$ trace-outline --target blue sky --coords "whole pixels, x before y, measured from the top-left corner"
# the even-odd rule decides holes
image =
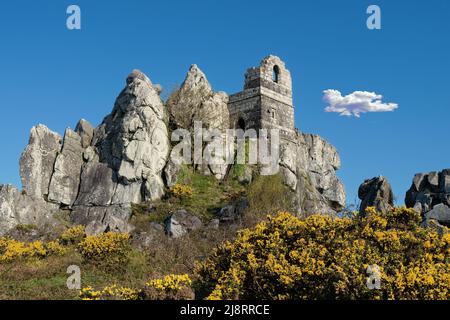
[[[0,70],[1,106],[0,144],[2,152],[0,159],[0,182],[20,185],[18,159],[27,142],[30,128],[41,122],[61,134],[67,126],[74,127],[78,119],[85,118],[97,125],[108,114],[130,71],[137,68],[168,90],[181,83],[190,64],[195,63],[204,71],[215,89],[233,93],[241,90],[245,68],[256,65],[268,54],[278,55],[285,61],[292,74],[297,127],[304,132],[319,134],[336,146],[341,156],[342,169],[338,172],[346,187],[349,203],[355,203],[358,185],[365,179],[381,174],[389,178],[400,205],[415,172],[439,170],[450,166],[449,128],[450,118],[450,2],[446,0],[406,1],[323,0],[307,1],[239,1],[235,0],[209,1],[26,1],[4,1],[0,6]],[[363,114],[360,119],[324,112],[323,92],[327,89],[337,89],[345,95],[357,90],[377,92],[385,101],[400,104],[395,112]],[[66,8],[71,4],[80,5],[82,12],[82,31],[69,31],[66,27]],[[382,30],[366,29],[366,9],[371,4],[379,4],[382,14]]]

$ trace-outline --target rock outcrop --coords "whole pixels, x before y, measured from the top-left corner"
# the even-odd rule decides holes
[[[177,128],[192,129],[195,121],[201,121],[203,127],[209,129],[214,128],[224,130],[230,128],[228,105],[228,95],[224,92],[214,92],[204,73],[194,63],[190,68],[184,81],[180,88],[169,97],[167,104],[172,120]]]
[[[230,151],[226,147],[220,148],[216,147],[216,140],[225,141],[225,136],[224,131],[230,128],[228,105],[228,95],[224,92],[215,92],[202,71],[194,64],[190,68],[183,83],[180,88],[169,97],[167,104],[169,110],[172,127],[194,130],[196,122],[201,124],[202,128],[211,130],[211,136],[205,135],[203,137],[205,144],[203,151],[205,162],[199,166],[201,172],[206,175],[212,175],[220,180],[224,178],[226,174],[228,166],[221,159],[226,159],[226,153]],[[212,153],[218,161],[210,161]],[[169,170],[175,167],[169,166]],[[172,169],[168,174],[173,173]]]
[[[108,204],[122,204],[132,202],[138,203],[142,201],[159,199],[164,193],[164,186],[161,176],[162,171],[167,161],[170,146],[166,123],[167,119],[164,106],[158,92],[153,86],[150,80],[142,73],[135,69],[127,79],[127,85],[117,99],[113,111],[95,131],[93,145],[98,149],[99,162],[107,164],[113,172],[116,184],[115,191]]]
[[[285,182],[295,193],[297,214],[303,214],[322,213],[333,214],[343,209],[345,205],[345,189],[335,173],[340,167],[340,158],[336,149],[318,135],[297,133],[291,140],[281,139],[280,154],[280,170]],[[223,92],[215,93],[204,74],[196,65],[192,65],[180,89],[173,93],[167,103],[174,127],[193,128],[195,120],[201,121],[204,128],[222,130],[230,126],[228,110],[226,106],[228,100]],[[204,164],[200,166],[200,171],[206,175],[212,175],[220,180],[225,178],[228,168],[227,164],[221,164],[219,159],[218,164]],[[178,155],[172,154],[171,159],[165,170],[165,177],[169,185],[173,185],[180,167],[181,160]],[[205,144],[203,152],[206,159],[211,153],[217,158],[224,159],[228,156],[234,157],[226,143],[223,148],[215,148],[214,141]],[[247,172],[245,181],[251,181],[251,173]],[[223,135],[217,139],[227,140]]]
[[[83,154],[84,150],[82,144],[82,140],[79,134],[68,128],[65,132],[62,150],[58,155],[54,164],[52,177],[51,178],[48,197],[48,200],[52,202],[59,203],[66,206],[71,207],[75,201],[79,190],[81,170],[83,163]]]
[[[409,190],[406,192],[405,203],[408,207],[414,207],[418,212],[425,213],[431,210],[436,205],[442,203],[450,207],[450,169],[445,169],[440,172],[419,173],[414,176],[412,184]]]
[[[20,160],[20,174],[24,192],[29,196],[35,199],[45,199],[49,193],[49,187],[55,161],[58,153],[61,147],[61,136],[58,134],[50,130],[45,125],[39,125],[32,128],[28,145],[22,154]]]
[[[72,214],[72,221],[85,224],[91,223],[93,232],[108,230],[126,231],[131,229],[127,222],[131,215],[131,209],[130,204],[159,199],[163,196],[165,187],[162,178],[162,172],[167,160],[170,148],[167,127],[167,115],[159,94],[160,90],[154,87],[148,77],[139,71],[135,70],[128,76],[126,86],[117,99],[112,112],[94,132],[91,145],[83,154],[85,162],[82,169],[79,193]],[[76,127],[85,129],[79,130],[90,136],[89,126],[84,124]]]
[[[445,169],[439,172],[419,173],[414,176],[412,184],[405,197],[405,203],[407,207],[413,208],[424,216],[424,224],[429,226],[431,221],[435,221],[434,225],[441,226],[450,226],[450,169]]]
[[[58,206],[44,201],[44,200],[32,198],[23,192],[21,192],[13,186],[9,185],[0,185],[0,236],[2,236],[15,227],[19,225],[32,225],[42,229],[51,228],[52,225],[56,224],[56,221],[51,214],[57,210]]]
[[[63,139],[43,125],[38,125],[31,130],[30,140],[20,160],[20,170],[23,186],[23,193],[10,186],[2,186],[0,202],[0,230],[5,232],[18,224],[42,224],[46,221],[52,221],[51,216],[62,207],[71,211],[70,217],[73,223],[86,225],[87,233],[94,234],[110,230],[115,231],[127,232],[132,229],[128,222],[131,215],[131,204],[161,198],[165,191],[162,173],[167,161],[170,147],[167,126],[168,116],[159,94],[161,90],[159,86],[154,86],[144,74],[136,70],[128,76],[125,87],[117,99],[112,112],[96,130],[84,119],[79,121],[75,130],[67,129]]]
[[[81,139],[81,144],[83,148],[86,148],[90,146],[93,138],[94,133],[94,129],[90,123],[86,120],[85,119],[81,119],[78,123],[75,129],[76,133],[77,132]]]
[[[211,175],[220,180],[225,179],[230,171],[230,165],[220,161],[212,163],[204,161],[210,159],[234,159],[234,141],[228,141],[221,150],[219,141],[225,137],[225,130],[231,128],[227,93],[214,91],[204,74],[196,65],[192,65],[180,89],[173,93],[165,106],[160,97],[161,87],[153,84],[149,78],[136,69],[127,77],[125,87],[117,97],[112,111],[96,129],[87,121],[81,118],[74,130],[67,128],[63,137],[42,125],[32,128],[28,145],[20,158],[20,171],[23,187],[23,192],[11,186],[0,186],[0,235],[20,224],[46,225],[56,223],[52,216],[60,210],[68,211],[72,223],[85,225],[88,234],[96,234],[107,231],[130,232],[133,228],[129,222],[131,216],[131,204],[160,200],[167,189],[175,184],[183,164],[181,156],[176,154],[177,148],[171,149],[168,127],[193,129],[195,121],[201,121],[205,133],[202,147],[203,161],[195,163],[197,170],[206,175]],[[299,214],[334,213],[342,209],[345,204],[345,191],[335,172],[340,168],[340,160],[336,149],[319,136],[297,133],[281,141],[280,169],[285,182],[295,194],[295,205]],[[199,219],[186,212],[176,212],[166,223],[166,232],[176,238],[203,225]],[[234,220],[240,215],[241,207],[235,206],[223,210],[219,221]],[[238,178],[242,184],[250,183],[259,170],[247,167]],[[192,146],[190,141],[187,147],[191,150]],[[294,132],[293,127],[285,132]],[[212,226],[217,226],[218,218]]]
[[[336,171],[340,168],[340,158],[336,149],[324,139],[316,135],[297,133],[293,140],[282,140],[280,150],[280,171],[284,178],[285,183],[295,192],[295,206],[298,214],[303,216],[317,213],[328,214],[334,214],[342,210],[345,206],[345,192],[344,187],[336,175]]]
[[[382,176],[374,177],[374,178],[365,180],[360,186],[358,192],[358,196],[361,201],[360,208],[360,213],[365,215],[366,207],[374,207],[379,212],[386,212],[394,207],[394,197],[393,192],[391,186],[386,178]]]

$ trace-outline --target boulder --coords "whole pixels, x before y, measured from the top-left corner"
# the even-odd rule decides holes
[[[361,201],[360,209],[360,213],[364,215],[367,207],[374,207],[379,212],[386,212],[394,207],[394,198],[392,189],[387,179],[384,176],[374,177],[374,178],[365,180],[360,186],[358,192],[358,196]]]
[[[436,220],[432,219],[426,219],[422,222],[421,226],[424,228],[428,228],[431,229],[435,231],[440,235],[446,234],[450,232],[450,228],[441,224]]]
[[[218,219],[212,219],[207,225],[206,227],[209,229],[214,230],[218,230],[220,225],[220,220]]]
[[[244,216],[245,212],[249,205],[248,200],[244,198],[242,198],[237,200],[232,203],[227,205],[221,209],[218,215],[218,216],[220,223],[233,223],[238,221]]]
[[[450,226],[450,207],[446,206],[447,205],[440,203],[442,204],[435,205],[432,210],[426,213],[425,215],[425,219],[428,220],[435,220],[442,224]]]
[[[141,250],[147,249],[152,247],[155,243],[160,241],[165,235],[164,228],[161,224],[152,221],[149,225],[148,230],[139,232],[134,234],[132,242],[134,246]]]
[[[189,213],[185,210],[178,210],[169,217],[165,222],[165,229],[168,236],[172,238],[179,238],[183,236],[189,232],[196,230],[202,227],[202,223],[200,219],[194,215]]]
[[[422,226],[433,228],[441,233],[449,231],[447,229],[450,224],[450,169],[445,169],[439,172],[421,173],[416,174],[413,179],[412,184],[405,197],[405,203],[407,207],[413,208],[418,212],[422,214],[424,219]]]
[[[35,199],[45,199],[49,193],[49,187],[55,162],[57,155],[61,148],[61,136],[43,125],[39,125],[32,128],[28,145],[22,154],[20,160],[20,174],[24,192],[31,197]]]

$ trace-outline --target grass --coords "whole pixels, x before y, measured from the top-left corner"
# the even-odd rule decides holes
[[[144,231],[146,226],[151,222],[163,223],[172,213],[180,209],[184,209],[200,218],[204,222],[209,221],[215,217],[221,208],[233,200],[241,196],[245,195],[246,189],[233,177],[224,181],[219,181],[212,176],[205,176],[196,171],[184,166],[178,178],[177,183],[190,186],[193,192],[191,196],[177,197],[169,194],[164,198],[151,204],[145,204],[133,205],[133,222],[137,229]]]

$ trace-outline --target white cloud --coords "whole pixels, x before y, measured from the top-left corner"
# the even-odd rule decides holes
[[[386,112],[393,111],[398,108],[398,104],[394,103],[382,103],[382,95],[379,95],[373,92],[360,91],[356,91],[348,95],[344,96],[337,90],[329,89],[324,91],[324,95],[323,99],[328,105],[325,109],[326,112],[334,112],[338,113],[342,116],[354,116],[359,118],[361,113],[374,112]]]

